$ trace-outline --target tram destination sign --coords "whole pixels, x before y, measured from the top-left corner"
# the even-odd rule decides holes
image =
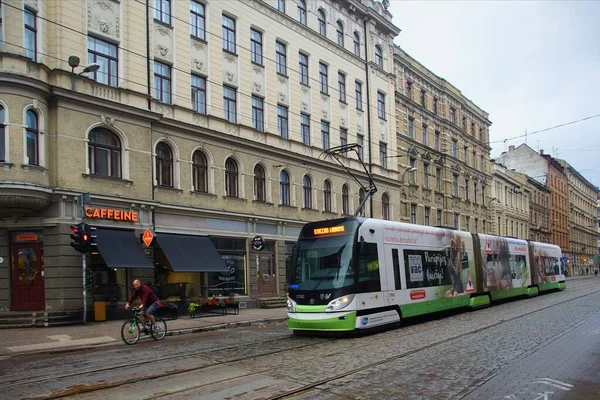
[[[316,236],[320,236],[332,234],[343,233],[345,232],[345,226],[341,225],[339,226],[327,227],[319,228],[315,228],[313,231],[313,235]]]

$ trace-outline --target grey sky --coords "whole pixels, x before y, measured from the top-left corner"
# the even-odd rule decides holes
[[[409,1],[391,0],[390,12],[394,15],[394,23],[403,30],[394,42],[439,76],[443,77],[461,90],[464,95],[489,113],[493,124],[490,131],[492,145],[492,157],[499,155],[504,149],[504,139],[543,129],[600,113],[600,1],[537,2],[529,1]],[[546,132],[527,136],[527,144],[536,150],[540,148],[547,153],[565,159],[598,187],[600,182],[600,116],[589,120]],[[505,142],[517,146],[524,142],[522,138]]]

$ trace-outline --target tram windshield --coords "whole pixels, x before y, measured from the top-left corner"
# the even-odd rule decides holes
[[[295,269],[290,287],[300,290],[310,291],[336,289],[353,285],[354,281],[354,270],[352,266],[353,234],[342,234],[333,236],[308,238],[300,239],[297,244]]]

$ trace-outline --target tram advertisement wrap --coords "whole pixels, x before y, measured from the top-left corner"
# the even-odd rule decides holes
[[[482,270],[482,278],[484,291],[489,291],[518,288],[525,288],[531,284],[530,279],[529,267],[527,261],[528,246],[526,241],[495,236],[479,234],[481,244]]]
[[[416,289],[432,287],[440,287],[444,290],[427,291],[427,300],[464,295],[475,291],[475,271],[472,239],[469,234],[447,229],[438,229],[426,227],[404,227],[384,225],[384,242],[394,244],[402,243],[405,274],[408,289]],[[412,243],[419,244],[419,249],[413,248]],[[411,301],[419,298],[411,296]]]
[[[560,264],[561,250],[553,246],[545,246],[539,242],[534,244],[533,254],[534,278],[535,284],[554,283],[557,279],[564,280],[563,272]]]

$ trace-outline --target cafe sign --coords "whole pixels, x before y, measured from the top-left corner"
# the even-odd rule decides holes
[[[85,208],[85,212],[86,218],[95,219],[113,220],[117,221],[138,222],[138,212],[134,211],[128,211],[113,209],[97,207],[89,207],[89,206]]]

